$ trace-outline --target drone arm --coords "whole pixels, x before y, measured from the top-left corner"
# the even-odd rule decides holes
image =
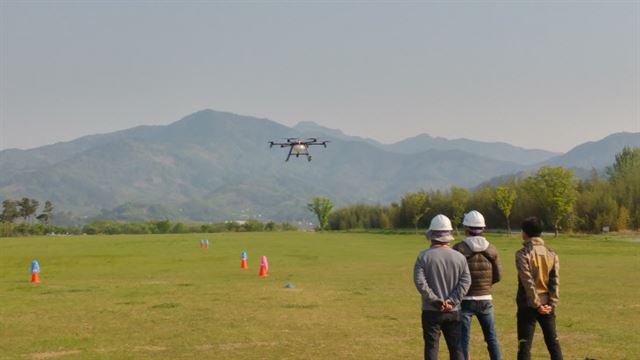
[[[289,160],[293,150],[293,147],[290,147],[287,157],[285,161],[285,162]]]

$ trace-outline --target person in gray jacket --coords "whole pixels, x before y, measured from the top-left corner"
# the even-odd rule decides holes
[[[481,326],[491,360],[501,360],[501,354],[495,327],[492,298],[492,285],[500,281],[501,272],[497,249],[482,236],[485,226],[484,216],[479,212],[474,210],[465,214],[463,221],[466,237],[463,241],[454,245],[453,249],[458,251],[466,257],[471,275],[471,286],[467,294],[463,297],[461,305],[461,315],[462,325],[461,344],[466,360],[469,356],[469,347],[471,323],[472,316],[476,316]]]
[[[460,307],[460,302],[470,287],[471,279],[466,259],[463,255],[447,246],[453,239],[451,222],[445,215],[437,215],[431,221],[430,226],[426,233],[426,237],[431,241],[431,247],[423,251],[418,255],[414,267],[414,283],[422,298],[422,324],[424,344],[424,360],[438,360],[440,331],[444,335],[451,360],[463,360],[464,356],[461,346],[460,338],[461,334]]]

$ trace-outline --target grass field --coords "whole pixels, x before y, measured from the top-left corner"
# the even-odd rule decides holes
[[[421,357],[420,298],[412,283],[412,269],[417,253],[428,245],[422,236],[355,233],[236,233],[175,235],[0,238],[0,359],[396,359],[417,359]],[[561,279],[558,330],[565,359],[639,359],[640,348],[640,234],[612,236],[565,236],[547,241],[560,255]],[[499,338],[505,359],[514,359],[517,345],[514,296],[516,291],[514,254],[521,242],[516,236],[488,235],[502,256],[504,279],[494,288],[494,304]],[[472,359],[488,358],[477,322],[473,324]],[[29,265],[32,259],[38,259],[42,269],[40,285],[30,285]],[[533,352],[533,359],[549,359],[538,327]],[[257,277],[260,255],[268,256],[271,271],[267,278]],[[249,255],[249,270],[240,270],[240,253],[245,249]],[[199,249],[200,238],[210,239],[210,249]],[[283,288],[288,281],[295,285],[294,289]]]

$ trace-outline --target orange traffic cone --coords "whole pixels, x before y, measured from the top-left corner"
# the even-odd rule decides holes
[[[36,271],[32,272],[31,281],[31,283],[40,283],[39,276],[38,272],[34,272]]]
[[[241,269],[246,269],[247,267],[247,260],[245,259],[241,259]]]
[[[259,276],[262,277],[266,277],[267,275],[267,270],[265,265],[263,264],[261,264],[259,272]]]

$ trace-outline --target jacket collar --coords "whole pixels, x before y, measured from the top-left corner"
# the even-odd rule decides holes
[[[531,244],[530,245],[534,246],[537,245],[544,245],[544,241],[542,238],[538,237],[532,237],[528,239],[522,242],[524,246]]]
[[[480,252],[484,251],[489,247],[489,243],[484,237],[480,236],[469,236],[464,239],[463,242],[464,243],[469,247],[472,252]]]

